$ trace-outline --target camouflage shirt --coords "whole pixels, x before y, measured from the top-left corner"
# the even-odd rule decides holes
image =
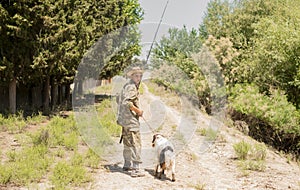
[[[139,95],[138,88],[131,79],[130,81],[125,84],[121,92],[118,102],[118,114],[117,123],[122,126],[130,128],[130,130],[134,131],[138,131],[140,125],[139,121],[139,117],[135,112],[130,110],[130,107],[134,105],[138,108],[139,108]]]

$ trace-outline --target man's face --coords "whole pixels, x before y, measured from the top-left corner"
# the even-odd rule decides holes
[[[132,75],[132,79],[136,85],[139,84],[142,78],[142,74],[136,74],[138,73]]]

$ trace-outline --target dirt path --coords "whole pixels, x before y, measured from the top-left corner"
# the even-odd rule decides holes
[[[176,136],[177,132],[195,125],[196,127],[207,128],[211,120],[210,117],[196,110],[196,114],[192,114],[193,118],[188,118],[193,123],[182,123],[183,118],[180,112],[164,104],[160,98],[148,93],[147,88],[141,98],[141,103],[147,123],[141,120],[142,147],[143,145],[142,155],[143,163],[141,167],[145,169],[146,177],[134,178],[122,171],[123,160],[122,155],[122,145],[117,145],[117,152],[114,156],[103,161],[101,169],[97,170],[95,179],[95,183],[90,185],[88,189],[174,189],[208,189],[215,190],[230,189],[234,190],[249,189],[276,189],[280,190],[291,189],[295,190],[300,188],[300,172],[298,163],[290,161],[270,149],[268,151],[266,161],[266,168],[264,172],[254,171],[243,171],[238,167],[233,148],[233,144],[243,140],[254,143],[255,141],[249,137],[234,129],[223,126],[219,129],[219,137],[216,143],[207,145],[207,148],[204,148],[206,144],[203,137],[193,130],[189,132],[183,132],[181,137]],[[167,173],[167,178],[163,180],[156,179],[153,175],[154,164],[153,159],[153,150],[151,147],[152,133],[148,125],[175,141],[175,147],[181,149],[177,152],[176,163],[176,182],[170,182],[170,173]],[[187,128],[179,128],[182,124]]]

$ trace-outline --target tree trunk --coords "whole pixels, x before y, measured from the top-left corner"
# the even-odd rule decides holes
[[[70,84],[66,84],[68,85],[65,85],[65,95],[66,105],[68,109],[71,105],[70,95],[71,87],[70,89]]]
[[[58,85],[56,84],[54,80],[52,80],[51,85],[51,104],[52,110],[55,109],[56,105],[57,107],[58,93]]]
[[[58,85],[58,104],[61,105],[63,104],[62,91],[62,85]]]
[[[9,112],[13,114],[17,113],[16,112],[16,79],[14,78],[11,82],[10,80],[9,87]]]
[[[44,114],[48,115],[50,110],[49,108],[50,96],[50,77],[47,77],[45,83],[44,81],[43,90],[43,110]]]

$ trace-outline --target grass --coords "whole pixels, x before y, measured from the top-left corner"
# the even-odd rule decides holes
[[[8,183],[19,185],[25,185],[30,183],[34,181],[38,181],[46,174],[48,169],[52,162],[51,158],[46,156],[47,152],[48,152],[47,147],[41,145],[41,146],[26,147],[20,151],[15,151],[15,150],[7,152],[8,161],[2,165],[0,173],[1,173],[5,180],[1,180],[1,184],[4,185]]]
[[[4,116],[1,114],[0,115],[0,131],[4,132],[8,132],[11,134],[15,134],[24,132],[25,128],[30,125],[36,125],[45,121],[46,119],[47,118],[40,113],[39,113],[36,115],[29,116],[25,118],[22,111],[21,111],[16,114],[12,115]]]
[[[264,143],[256,143],[253,145],[243,140],[238,143],[234,144],[233,147],[237,156],[238,160],[238,165],[242,170],[245,176],[249,172],[245,172],[250,170],[253,171],[265,171],[266,167],[265,158],[266,160],[267,153],[267,149]]]
[[[233,145],[233,147],[234,149],[238,159],[240,160],[244,160],[246,159],[251,148],[251,145],[248,143],[244,141],[240,141],[240,142]]]
[[[40,114],[30,117],[24,118],[21,114],[4,117],[0,114],[0,126],[2,132],[6,132],[8,136],[14,136],[19,145],[16,149],[0,151],[0,155],[3,159],[0,165],[0,187],[15,186],[19,187],[36,185],[43,179],[48,180],[52,189],[73,189],[76,187],[81,187],[93,180],[91,173],[94,169],[99,168],[99,164],[102,159],[93,150],[89,149],[85,152],[79,153],[79,148],[84,149],[84,143],[80,143],[81,139],[73,115],[63,118],[58,116],[54,116],[49,119]],[[41,126],[36,130],[26,131],[28,125]],[[9,129],[16,125],[23,128]]]
[[[207,132],[207,129],[205,128],[197,128],[196,133],[202,136],[206,136]]]
[[[181,104],[181,99],[176,93],[169,90],[167,90],[163,87],[158,85],[155,83],[151,81],[147,81],[144,83],[148,88],[149,92],[155,95],[155,96],[159,96],[163,101],[165,104],[169,106],[178,109],[176,110],[180,110],[182,105]]]
[[[204,190],[206,186],[206,184],[200,183],[199,181],[199,183],[191,185],[190,185],[193,189],[198,190]]]

